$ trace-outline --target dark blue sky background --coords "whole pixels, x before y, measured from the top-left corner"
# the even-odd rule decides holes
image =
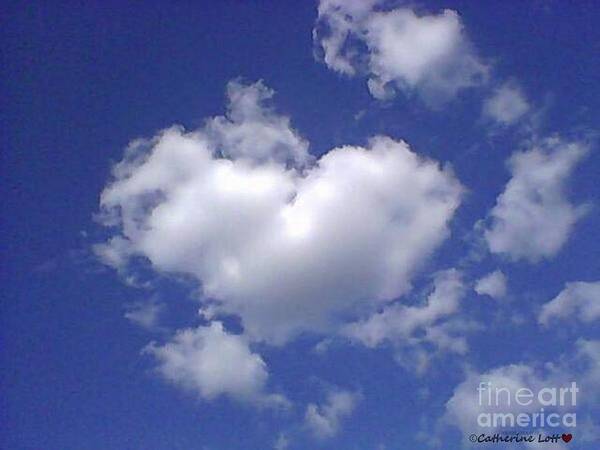
[[[317,7],[310,1],[97,2],[4,2],[0,4],[1,81],[2,297],[0,323],[1,370],[0,447],[7,449],[263,449],[291,418],[256,412],[225,400],[200,403],[158,380],[150,373],[151,365],[139,353],[150,338],[123,318],[124,303],[147,298],[152,293],[122,285],[114,273],[95,262],[89,247],[104,236],[92,219],[112,164],[120,159],[127,142],[178,122],[191,129],[224,110],[224,89],[228,80],[238,77],[251,81],[261,79],[276,91],[275,105],[311,144],[311,153],[322,154],[337,144],[364,143],[368,137],[380,133],[407,140],[416,151],[453,165],[458,177],[471,191],[452,226],[457,237],[466,235],[491,206],[510,176],[503,163],[523,138],[516,132],[491,135],[481,118],[481,92],[465,91],[442,114],[400,95],[388,105],[375,102],[362,79],[341,78],[313,59],[311,34]],[[517,79],[533,105],[541,110],[540,133],[579,137],[598,131],[600,123],[600,7],[597,1],[424,2],[427,12],[450,8],[458,10],[481,57],[494,63],[494,79]],[[407,376],[385,349],[371,351],[351,346],[338,348],[334,359],[310,356],[310,337],[283,349],[264,349],[276,385],[284,387],[293,401],[306,402],[320,398],[318,382],[304,378],[308,372],[334,383],[362,388],[366,400],[340,437],[322,448],[373,449],[382,441],[391,449],[415,448],[414,432],[420,403],[416,393],[425,381]],[[474,271],[481,275],[499,266],[510,274],[511,289],[517,294],[527,290],[534,307],[555,296],[567,280],[597,280],[600,274],[600,214],[597,203],[556,259],[535,266],[484,260]],[[544,344],[544,332],[532,339],[531,328],[508,327],[473,344],[473,357],[481,369],[529,358],[550,358],[559,351]],[[600,160],[596,147],[576,171],[570,191],[576,203],[600,200]],[[462,375],[449,364],[446,370],[429,373],[427,383],[442,378],[427,405],[435,418]],[[463,241],[457,239],[444,245],[431,267],[450,267],[466,253]],[[170,312],[168,320],[181,326],[197,306],[189,299]],[[166,300],[190,296],[184,286],[164,280],[161,295]]]

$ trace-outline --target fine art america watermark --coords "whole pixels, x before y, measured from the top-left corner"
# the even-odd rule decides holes
[[[531,442],[545,443],[570,442],[573,438],[572,430],[576,427],[577,419],[574,409],[577,405],[577,396],[580,390],[575,382],[559,387],[542,387],[534,390],[526,387],[521,387],[517,389],[504,386],[495,386],[491,381],[482,381],[477,388],[479,412],[477,416],[477,426],[481,429],[491,429],[488,433],[471,434],[468,439],[473,443],[508,443]]]

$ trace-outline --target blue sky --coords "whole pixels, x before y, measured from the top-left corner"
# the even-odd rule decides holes
[[[482,431],[476,423],[478,381],[534,390],[578,382],[577,427],[541,430],[573,433],[572,442],[514,448],[595,449],[600,438],[600,291],[599,130],[600,9],[595,2],[400,2],[323,0],[319,2],[225,1],[170,5],[165,2],[88,4],[2,2],[2,77],[2,270],[0,447],[10,449],[358,449],[469,448],[468,435]],[[502,412],[520,412],[502,404]]]

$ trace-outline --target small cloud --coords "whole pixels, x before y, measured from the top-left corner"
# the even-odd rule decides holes
[[[572,205],[566,195],[565,186],[576,166],[588,151],[587,145],[579,142],[565,142],[558,138],[551,138],[543,141],[527,151],[517,152],[511,156],[508,162],[512,175],[503,192],[497,199],[496,204],[490,214],[491,226],[483,232],[491,253],[506,255],[514,261],[523,259],[533,263],[554,256],[566,242],[576,223],[586,213],[587,207]]]
[[[520,118],[529,111],[530,106],[521,90],[516,86],[507,83],[495,90],[493,95],[484,103],[483,112],[484,116],[488,117],[503,125],[510,125]]]
[[[567,283],[564,289],[554,299],[543,306],[538,318],[539,322],[544,325],[548,325],[552,319],[569,318],[576,318],[585,323],[590,323],[600,319],[600,281],[594,282],[577,282]]]
[[[147,330],[157,330],[160,317],[166,306],[153,300],[148,302],[138,302],[127,305],[127,310],[124,317],[133,323]]]
[[[456,11],[446,9],[437,14],[418,14],[412,9],[404,7],[389,9],[383,0],[348,1],[344,0],[321,0],[318,9],[318,18],[313,33],[317,58],[322,60],[327,67],[346,76],[361,75],[367,77],[367,86],[372,96],[379,100],[387,100],[393,97],[398,90],[409,94],[416,92],[430,107],[436,107],[454,97],[460,90],[480,85],[487,81],[489,68],[478,56],[464,29],[464,23]]]
[[[500,299],[506,296],[507,290],[507,280],[505,275],[501,271],[497,270],[477,280],[474,290],[480,295],[486,295],[496,299]]]
[[[364,109],[362,109],[355,113],[354,118],[355,121],[360,121],[366,114],[366,110]]]
[[[259,354],[252,352],[245,336],[227,333],[221,322],[215,321],[207,326],[200,326],[194,329],[179,330],[171,340],[162,346],[152,342],[145,348],[144,353],[154,356],[159,363],[157,371],[168,381],[208,401],[223,395],[261,407],[289,407],[289,402],[282,395],[266,393],[266,385],[269,375],[266,364]]]
[[[336,435],[340,429],[342,421],[346,418],[351,415],[360,399],[360,394],[342,390],[336,390],[329,392],[325,403],[318,405],[311,402],[307,407],[305,415],[305,424],[317,439],[325,439],[330,438]]]
[[[370,348],[374,348],[390,342],[396,350],[395,360],[403,367],[413,370],[418,374],[424,374],[430,366],[432,356],[446,352],[464,355],[468,350],[466,334],[479,328],[476,323],[459,316],[461,302],[466,292],[466,287],[462,279],[462,273],[455,268],[435,273],[432,289],[420,305],[407,305],[397,302],[392,304],[364,319],[346,325],[342,330],[342,334]]]

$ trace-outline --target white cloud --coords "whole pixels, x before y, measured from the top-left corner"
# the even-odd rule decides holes
[[[267,366],[259,355],[252,352],[243,336],[228,334],[220,322],[213,322],[208,326],[200,326],[194,329],[179,330],[171,341],[161,346],[151,342],[143,352],[153,355],[158,361],[158,372],[168,381],[184,389],[194,392],[201,398],[210,400],[222,395],[226,395],[238,400],[263,405],[274,405],[286,406],[287,402],[282,396],[264,393],[268,375]]]
[[[517,405],[505,396],[499,396],[499,403],[495,405],[495,388],[502,389],[507,389],[514,395],[520,389],[526,388],[535,391],[539,389],[544,385],[544,381],[537,378],[534,369],[524,364],[515,364],[497,368],[485,373],[471,372],[465,380],[456,387],[451,398],[447,401],[444,420],[462,430],[464,436],[479,430],[478,420],[479,414],[496,413],[506,413],[531,412],[535,411],[537,406],[533,403],[525,407]],[[488,391],[477,392],[482,383],[490,383],[492,390],[492,403],[488,404]]]
[[[408,339],[417,329],[428,326],[443,318],[455,313],[458,309],[460,300],[465,291],[460,272],[452,269],[437,274],[434,281],[435,288],[427,298],[425,305],[412,306],[396,303],[371,316],[366,320],[348,325],[345,330],[346,334],[360,341],[370,347],[374,347],[386,340]]]
[[[459,428],[465,438],[478,430],[490,433],[502,427],[502,418],[494,424],[493,414],[539,413],[541,408],[545,408],[546,418],[553,411],[559,411],[563,413],[574,412],[578,415],[577,420],[595,404],[600,388],[600,341],[578,340],[573,355],[566,355],[554,362],[541,365],[513,364],[499,367],[484,373],[470,372],[464,381],[455,388],[452,396],[447,403],[443,422]],[[559,388],[570,388],[573,382],[578,383],[574,401],[572,392],[564,392],[564,405],[550,406],[540,401],[537,393],[544,388],[556,389],[558,399]],[[530,390],[534,393],[533,397],[520,397],[519,401],[515,400],[517,393],[528,395],[524,389]],[[485,426],[490,417],[492,427]],[[550,398],[545,394],[544,399]]]
[[[252,114],[230,114],[232,122],[218,128],[222,136],[214,139],[215,125],[229,119],[208,120],[207,126],[189,134],[176,127],[165,130],[152,140],[134,142],[113,171],[114,178],[100,196],[105,224],[113,226],[114,236],[98,249],[121,263],[135,257],[147,258],[158,272],[190,274],[198,280],[206,297],[215,301],[215,312],[239,315],[249,338],[280,344],[302,330],[329,330],[339,315],[357,308],[375,308],[379,302],[393,299],[409,291],[412,276],[448,234],[448,223],[459,204],[463,189],[451,171],[413,153],[406,143],[383,137],[372,138],[367,148],[352,146],[335,148],[312,164],[295,145],[281,153],[280,135],[292,136],[293,132],[281,132],[282,121],[271,115],[272,133],[262,130],[259,141],[241,140],[239,129],[247,129],[246,118],[262,117],[275,113],[262,111],[259,92],[263,92],[262,84],[249,87],[229,87],[232,103]]]
[[[375,347],[389,341],[397,350],[396,360],[405,367],[414,369],[419,373],[423,373],[430,363],[429,347],[434,346],[437,350],[465,354],[468,349],[465,334],[473,329],[474,325],[461,319],[454,317],[459,310],[461,300],[466,292],[461,273],[453,268],[436,274],[434,278],[434,289],[426,298],[424,304],[412,306],[395,303],[372,315],[365,320],[344,326],[343,333],[347,336],[360,342],[369,347]]]
[[[321,0],[318,9],[319,15],[313,35],[316,43],[323,53],[323,60],[328,67],[346,75],[364,74],[368,76],[368,86],[373,96],[380,99],[390,98],[399,89],[408,92],[417,90],[431,106],[452,98],[459,90],[480,84],[487,79],[488,67],[478,59],[465,33],[459,15],[453,10],[443,10],[440,14],[418,15],[412,10],[407,8],[383,10],[383,1],[371,0],[367,1]]]
[[[487,295],[495,299],[500,299],[506,296],[507,286],[506,276],[501,271],[497,270],[477,280],[474,290],[480,295]]]
[[[510,125],[525,114],[529,109],[529,105],[521,90],[516,86],[509,84],[505,84],[494,91],[494,93],[484,104],[483,111],[485,115],[504,125]]]
[[[544,325],[549,325],[552,319],[568,319],[568,321],[576,319],[584,323],[589,323],[600,319],[600,281],[594,282],[575,282],[567,283],[562,291],[552,300],[544,305],[538,317],[539,322]]]
[[[515,153],[508,162],[512,177],[491,212],[491,227],[483,233],[491,252],[505,255],[514,260],[524,259],[533,262],[554,256],[566,242],[575,224],[584,212],[585,208],[572,205],[567,198],[565,192],[565,185],[575,166],[586,153],[587,147],[580,143],[566,143],[557,138],[549,139],[527,151]]]
[[[245,159],[251,162],[260,163],[272,161],[284,163],[292,163],[297,166],[301,166],[310,162],[312,158],[308,152],[308,143],[297,134],[291,127],[289,118],[277,114],[266,104],[274,95],[274,91],[268,88],[261,82],[245,85],[237,81],[231,81],[227,86],[227,95],[229,103],[226,116],[220,116],[208,120],[204,131],[215,151],[225,157],[238,160]]]
[[[129,305],[124,317],[137,325],[148,330],[154,330],[158,328],[159,319],[165,308],[164,304],[159,303],[155,301],[149,301],[147,302],[137,302]]]
[[[320,439],[330,438],[336,435],[339,431],[343,420],[352,414],[360,398],[360,394],[342,390],[336,390],[329,393],[324,404],[320,405],[312,403],[307,406],[305,417],[305,423],[314,436]]]
[[[108,241],[107,245],[94,245],[94,252],[103,263],[117,270],[123,270],[127,263],[129,256],[130,258],[128,241],[120,236],[114,236]],[[111,225],[110,218],[106,217],[104,220],[105,225]]]

